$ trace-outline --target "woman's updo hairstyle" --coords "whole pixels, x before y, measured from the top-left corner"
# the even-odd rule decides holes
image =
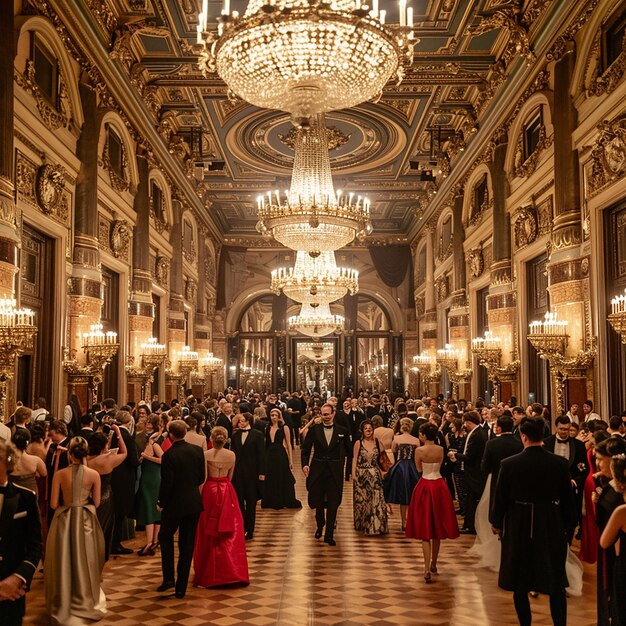
[[[88,456],[89,448],[87,442],[83,437],[79,436],[72,438],[69,444],[68,453],[75,459],[81,461]]]
[[[611,471],[618,487],[617,490],[623,493],[626,492],[626,454],[621,453],[612,457],[611,466]]]
[[[217,426],[212,429],[210,437],[214,448],[217,449],[222,449],[227,441],[228,439],[228,433],[225,427]]]
[[[420,434],[424,435],[425,438],[430,441],[435,441],[437,437],[438,432],[438,428],[433,424],[429,422],[424,424],[420,426],[419,430]]]
[[[13,436],[12,441],[15,446],[20,452],[24,452],[31,440],[31,435],[28,430],[23,428],[18,428]]]
[[[399,420],[400,427],[400,431],[403,433],[410,433],[413,427],[414,422],[410,418],[406,417],[403,418]]]

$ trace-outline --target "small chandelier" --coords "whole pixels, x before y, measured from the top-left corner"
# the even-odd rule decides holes
[[[305,335],[312,337],[323,337],[342,329],[345,321],[343,316],[331,314],[329,303],[323,303],[318,306],[312,306],[309,304],[303,304],[299,315],[288,317],[288,325],[291,330],[295,330]]]
[[[327,135],[324,118],[321,114],[308,125],[297,129],[295,141],[295,155],[290,190],[281,195],[279,191],[269,192],[257,199],[259,220],[256,227],[261,234],[272,236],[280,243],[294,250],[302,250],[314,256],[327,251],[333,251],[348,245],[356,237],[362,240],[372,232],[369,199],[352,193],[344,194],[340,191],[335,192],[332,179]]]
[[[271,276],[271,290],[278,295],[282,291],[289,298],[300,303],[309,303],[334,302],[349,292],[353,296],[358,290],[358,271],[351,268],[337,267],[334,252],[325,252],[316,257],[312,257],[305,252],[298,250],[294,267],[273,269]]]
[[[199,18],[197,40],[200,50],[199,67],[205,75],[216,71],[229,87],[230,93],[258,107],[283,110],[300,120],[325,112],[352,107],[380,96],[385,84],[395,75],[398,85],[404,77],[404,65],[412,63],[415,40],[413,30],[413,9],[406,6],[406,0],[400,0],[400,25],[385,25],[386,10],[378,11],[378,0],[373,0],[371,8],[357,0],[250,0],[243,16],[230,8],[230,0],[225,0],[217,32],[208,32],[208,1],[204,0]]]

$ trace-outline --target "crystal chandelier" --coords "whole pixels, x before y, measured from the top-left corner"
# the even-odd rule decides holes
[[[318,306],[312,306],[309,304],[303,304],[299,315],[288,317],[288,325],[291,330],[295,330],[305,335],[312,337],[323,337],[342,329],[345,321],[343,316],[331,314],[329,303],[323,303]]]
[[[283,267],[273,270],[271,276],[271,290],[278,295],[282,291],[286,296],[299,303],[310,303],[333,302],[341,298],[348,292],[352,295],[358,291],[358,271],[351,268],[337,267],[334,252],[325,252],[316,257],[312,257],[305,252],[298,250],[294,267],[287,268]]]
[[[203,10],[199,17],[197,41],[200,52],[199,66],[205,75],[216,71],[229,87],[230,93],[258,107],[288,111],[296,119],[308,118],[319,113],[352,107],[380,96],[385,84],[395,75],[398,84],[403,80],[404,66],[412,62],[415,40],[413,30],[413,9],[400,0],[400,25],[385,25],[386,10],[378,11],[378,0],[373,0],[371,7],[354,0],[250,0],[243,16],[230,8],[230,0],[225,0],[216,35],[208,30],[208,0],[203,0]]]
[[[327,135],[324,118],[321,114],[312,121],[311,125],[298,128],[296,134],[294,163],[290,190],[281,195],[279,191],[269,192],[257,199],[258,217],[257,230],[262,234],[272,236],[280,243],[294,250],[302,250],[312,255],[318,255],[322,252],[333,251],[346,246],[357,236],[361,241],[372,232],[369,200],[353,193],[343,194],[339,190],[335,192],[332,180]]]

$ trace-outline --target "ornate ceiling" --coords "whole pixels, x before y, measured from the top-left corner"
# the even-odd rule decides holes
[[[511,24],[541,2],[506,0],[409,0],[415,11],[416,35],[420,40],[415,49],[415,62],[400,86],[388,85],[380,102],[328,114],[327,119],[332,144],[331,159],[336,189],[366,193],[372,200],[372,213],[375,235],[407,235],[419,211],[420,200],[437,189],[427,173],[446,168],[438,158],[445,150],[449,155],[462,150],[476,129],[494,78],[505,70],[514,34]],[[216,76],[205,79],[198,69],[193,50],[200,0],[112,0],[118,18],[111,53],[127,66],[131,81],[141,83],[146,106],[156,112],[158,130],[171,152],[199,182],[198,191],[211,215],[228,237],[255,235],[256,197],[270,189],[288,188],[293,154],[288,114],[277,111],[261,110],[241,101],[229,101],[224,83]],[[398,3],[380,0],[380,7],[388,10],[388,20],[393,22]],[[223,3],[209,0],[210,23],[214,23]],[[244,12],[246,1],[234,0],[231,8]],[[496,18],[500,14],[508,15],[508,21]]]

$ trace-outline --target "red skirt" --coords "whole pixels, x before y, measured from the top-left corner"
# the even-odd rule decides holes
[[[407,514],[406,537],[423,540],[440,539],[456,539],[459,535],[459,531],[453,503],[449,490],[443,478],[432,480],[421,478],[414,489]]]
[[[203,488],[202,497],[204,509],[198,523],[194,553],[194,586],[209,587],[239,583],[249,584],[248,568],[242,516],[234,489],[227,477],[209,478]]]

